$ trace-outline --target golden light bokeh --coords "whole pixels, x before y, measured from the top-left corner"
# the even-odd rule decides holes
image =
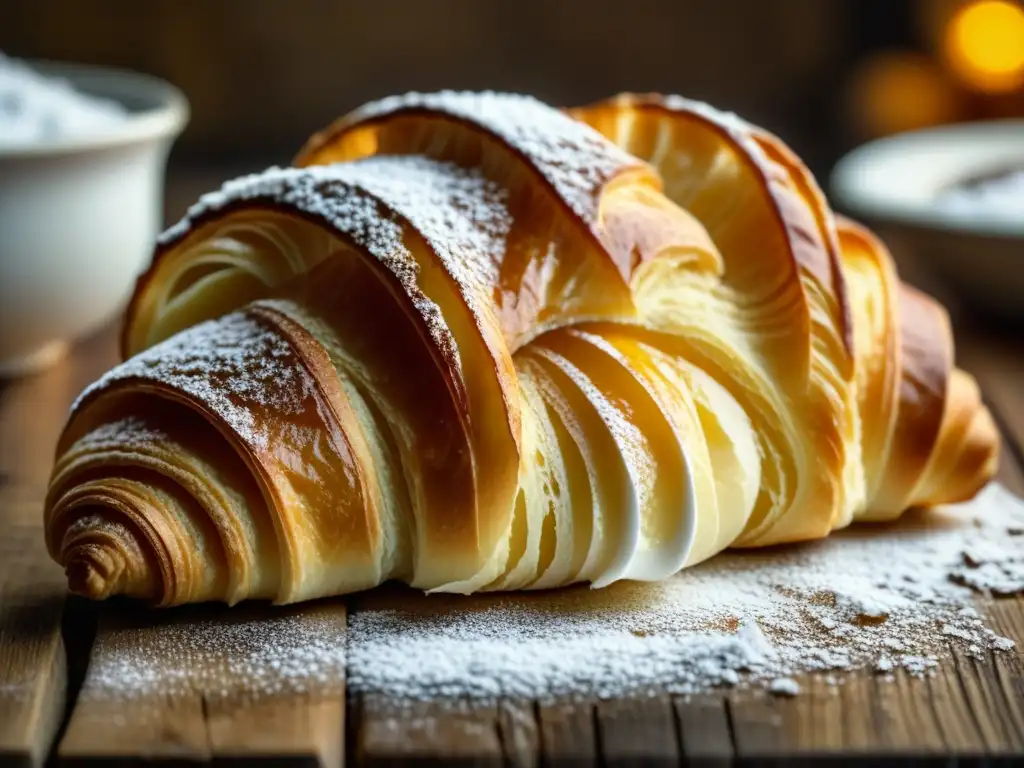
[[[943,42],[943,55],[952,71],[968,86],[990,93],[1001,93],[1014,90],[1024,84],[1024,6],[1012,0],[976,0],[960,8],[949,22]]]
[[[861,137],[870,138],[928,127],[954,121],[960,113],[960,105],[957,93],[937,62],[923,54],[905,51],[890,51],[875,54],[860,63],[852,73],[845,97],[847,119]]]

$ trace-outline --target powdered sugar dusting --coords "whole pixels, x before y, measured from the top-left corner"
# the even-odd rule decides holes
[[[242,202],[267,202],[308,214],[351,236],[379,258],[394,258],[404,252],[401,240],[401,226],[380,209],[373,198],[350,186],[342,176],[343,165],[299,168],[273,168],[227,181],[219,190],[202,195],[190,208],[183,219],[163,233],[157,242],[167,244],[186,234],[194,223],[202,217]]]
[[[200,693],[206,697],[231,696],[234,701],[297,694],[335,695],[343,692],[345,669],[345,617],[340,607],[320,604],[303,609],[279,608],[272,612],[204,607],[177,612],[173,623],[121,627],[107,630],[92,653],[83,697],[131,699],[152,693],[170,697]]]
[[[777,678],[770,683],[769,690],[773,694],[781,696],[795,696],[799,694],[801,689],[798,683],[791,678],[785,677]]]
[[[128,447],[148,443],[152,444],[169,439],[167,434],[145,419],[132,415],[102,423],[77,441],[78,450],[85,451],[123,450]]]
[[[640,167],[640,162],[589,127],[530,96],[489,92],[463,92],[443,91],[436,93],[411,93],[387,98],[369,104],[354,112],[345,123],[350,124],[378,119],[386,115],[409,110],[430,110],[472,123],[500,138],[521,155],[550,184],[576,215],[591,223],[596,220],[598,196],[604,184],[626,169]]]
[[[348,165],[342,170],[346,180],[373,195],[411,224],[439,255],[445,268],[461,287],[476,292],[496,285],[511,221],[507,208],[507,191],[499,185],[486,179],[475,170],[464,170],[450,164],[436,162],[417,156],[378,156]]]
[[[264,202],[313,217],[337,233],[344,235],[393,273],[419,313],[440,353],[461,379],[461,363],[451,330],[438,305],[424,294],[419,283],[419,266],[404,239],[409,225],[427,240],[468,300],[484,295],[482,289],[497,281],[497,265],[510,222],[504,202],[504,191],[475,172],[417,157],[400,158],[370,158],[361,162],[304,168],[274,168],[227,182],[219,191],[202,196],[179,223],[164,232],[159,241],[165,248],[185,236],[199,219],[242,202]],[[486,311],[474,302],[477,316]]]
[[[253,414],[269,410],[284,418],[304,412],[316,392],[311,377],[283,337],[252,317],[242,313],[235,313],[213,321],[204,322],[144,351],[113,369],[84,391],[71,410],[76,409],[84,398],[118,381],[127,379],[148,380],[191,396],[225,419],[235,433],[248,443],[262,449],[268,448],[269,433]]]
[[[1011,527],[1006,532],[1008,536],[1016,537],[1008,542],[990,541],[981,542],[965,548],[963,554],[963,564],[953,574],[954,580],[969,587],[998,596],[1006,596],[1024,593],[1024,540],[1019,529]]]
[[[746,121],[733,112],[721,110],[707,103],[672,94],[663,96],[658,100],[666,108],[673,111],[693,113],[725,128],[734,136],[748,137],[752,131],[757,130]]]
[[[547,593],[471,596],[418,595],[408,590],[371,593],[349,618],[349,684],[353,689],[398,699],[529,697],[593,695],[616,696],[653,689],[683,694],[759,680],[781,695],[795,695],[799,689],[785,680],[801,672],[870,669],[926,674],[955,646],[976,655],[1012,648],[1012,642],[991,630],[971,604],[976,593],[954,581],[965,551],[983,546],[1007,559],[1020,558],[1018,542],[1006,533],[1024,521],[1024,504],[994,486],[969,505],[907,518],[898,525],[884,528],[861,526],[808,545],[725,554],[658,584],[619,583],[602,590],[576,588]]]
[[[347,685],[350,690],[384,697],[393,703],[428,700],[457,703],[508,697],[617,697],[653,690],[684,693],[741,685],[762,685],[777,696],[799,695],[798,673],[820,670],[828,683],[842,683],[841,670],[867,669],[886,675],[898,670],[925,676],[948,654],[951,645],[976,656],[1013,650],[1013,642],[989,629],[972,603],[975,592],[951,580],[967,549],[982,547],[1008,558],[1020,548],[1006,532],[1024,525],[1024,503],[993,486],[975,501],[947,511],[911,517],[885,529],[861,526],[812,544],[723,555],[661,583],[619,583],[604,589],[571,588],[539,593],[461,596],[385,588],[350,597],[347,631],[341,600],[270,609],[201,606],[150,614],[124,613],[121,627],[106,627],[93,653],[82,696],[133,699],[194,694],[244,701],[280,695],[336,695]]]

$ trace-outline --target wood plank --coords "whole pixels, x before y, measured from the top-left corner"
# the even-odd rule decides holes
[[[498,722],[498,709],[496,705],[484,705],[431,702],[405,702],[396,704],[385,697],[373,696],[360,696],[358,740],[354,760],[359,764],[376,765],[400,765],[423,760],[497,766],[503,765],[504,760]]]
[[[642,754],[668,761],[671,742],[677,755],[697,764],[724,764],[733,758],[733,738],[739,757],[790,757],[828,753],[917,757],[954,753],[961,756],[1000,755],[1024,748],[1024,680],[1019,656],[999,654],[980,662],[964,655],[926,680],[853,673],[838,688],[817,677],[800,678],[805,690],[793,700],[779,699],[757,692],[736,692],[729,696],[655,701],[651,706],[622,702],[540,704],[504,701],[493,707],[451,711],[427,704],[396,714],[392,705],[363,702],[361,727],[353,731],[357,756],[373,763],[420,757],[534,765],[539,761],[626,762]],[[223,758],[260,762],[273,757],[331,766],[343,762],[344,688],[318,682],[311,690],[274,691],[271,671],[240,682],[231,662],[220,659],[209,674],[182,684],[182,664],[148,667],[146,674],[169,676],[159,695],[149,691],[125,669],[121,696],[110,697],[111,669],[93,668],[59,751],[63,761],[102,760],[115,757],[205,760]],[[30,386],[7,385],[0,407],[0,511],[6,532],[0,540],[0,675],[0,745],[15,744],[10,733],[33,736],[7,756],[39,761],[59,720],[64,675],[60,628],[61,575],[40,550],[39,506],[55,438],[71,397],[109,364],[109,353],[72,361]],[[128,648],[126,632],[132,636],[127,660],[149,653],[158,660],[196,651],[191,644],[170,644],[183,626],[200,633],[235,622],[238,615],[271,622],[284,611],[326,611],[344,642],[344,607],[335,602],[294,609],[249,606],[231,610],[207,607],[145,614],[122,603],[104,608],[97,653]],[[982,360],[980,380],[988,396],[990,379],[1004,395],[991,398],[1008,431],[1022,445],[1018,369]],[[1024,600],[1007,598],[986,606],[999,632],[1024,643]],[[8,695],[17,687],[13,669],[32,670],[29,699]],[[1004,462],[1011,470],[1008,485],[1024,476],[1015,462]],[[253,649],[244,644],[220,649],[244,656]],[[16,400],[38,416],[33,422],[24,409],[8,410]],[[278,679],[286,689],[295,680],[285,671]]]
[[[792,720],[792,724],[788,730],[798,750],[814,754],[837,754],[842,752],[846,745],[845,718],[856,716],[856,711],[846,711],[836,675],[814,674],[798,677],[801,687],[799,695],[791,699],[778,700],[776,704],[781,709],[784,720]]]
[[[954,663],[939,670],[941,676],[956,680],[953,684],[960,695],[959,712],[953,717],[941,718],[950,750],[963,754],[1007,755],[1024,753],[1024,664],[1020,651],[1024,635],[1024,602],[1019,598],[991,598],[980,601],[979,609],[987,616],[993,630],[1016,642],[1017,650],[1012,653],[988,653],[979,659],[953,647]],[[965,724],[973,724],[975,734],[969,743],[958,742],[952,739]]]
[[[1006,712],[995,671],[995,667],[991,660],[980,661],[954,649],[954,669],[958,678],[973,719],[981,736],[984,752],[989,754],[1002,755],[1021,752],[1022,745],[1017,742],[1015,728],[1006,721]]]
[[[998,478],[1009,490],[1024,498],[1024,349],[1019,341],[1005,338],[994,334],[975,331],[963,334],[958,347],[958,362],[976,377],[984,397],[1004,435],[1004,447],[1001,458]]]
[[[745,760],[760,760],[792,754],[793,744],[786,732],[786,725],[778,702],[761,689],[745,689],[728,694],[727,705],[732,732],[736,756]]]
[[[12,494],[0,490],[0,524],[4,533],[0,537],[0,763],[9,762],[37,766],[44,761],[63,715],[67,675],[61,630],[65,585],[63,573],[49,561],[43,545],[41,525],[21,522],[39,514],[39,503],[7,501]]]
[[[499,703],[498,719],[499,731],[506,764],[520,768],[532,768],[540,764],[540,731],[536,716],[535,706],[532,702],[506,699]]]
[[[596,705],[598,739],[602,758],[606,765],[678,765],[681,756],[672,703],[668,696],[644,697],[602,701]]]
[[[798,758],[808,760],[827,758],[831,760],[847,752],[846,719],[864,717],[856,708],[864,702],[851,703],[841,695],[840,679],[826,674],[807,674],[793,677],[800,687],[800,693],[793,697],[772,695],[766,686],[759,685],[731,692],[726,700],[736,755],[742,762]],[[861,745],[870,751],[875,744]],[[864,671],[850,676],[867,676]]]
[[[793,698],[774,697],[759,687],[728,694],[727,705],[737,759],[742,763],[792,760],[860,763],[864,761],[919,759],[926,761],[940,755],[960,754],[970,756],[979,752],[965,698],[952,672],[953,687],[948,686],[948,679],[940,675],[937,683],[926,678],[913,678],[901,671],[888,675],[878,675],[867,669],[831,678],[821,674],[799,676],[801,694]],[[948,738],[943,728],[958,728],[961,735]],[[723,764],[723,756],[717,756],[718,764]]]
[[[874,676],[868,701],[873,708],[873,717],[878,726],[877,748],[879,752],[895,757],[924,757],[946,753],[946,747],[942,731],[933,711],[929,704],[927,680],[912,677],[902,670],[897,670],[891,674]]]
[[[162,762],[225,759],[241,763],[274,760],[321,766],[341,766],[344,756],[345,644],[346,608],[340,601],[324,601],[288,607],[248,605],[232,608],[208,605],[169,610],[145,610],[123,600],[104,605],[90,666],[57,754],[63,763],[140,759]]]
[[[865,670],[861,672],[844,676],[838,690],[842,703],[843,720],[842,724],[844,749],[848,754],[861,755],[871,755],[879,753],[879,734],[880,726],[876,718],[875,708],[871,704],[876,674],[871,670]]]
[[[705,766],[709,768],[723,768],[731,764],[734,754],[733,742],[725,698],[717,695],[702,695],[704,696],[679,697],[674,700],[674,710],[680,738],[681,753],[687,764]]]
[[[928,704],[942,740],[944,750],[962,756],[977,756],[985,753],[985,741],[965,694],[954,662],[946,661],[938,666],[927,680],[928,690]]]
[[[38,376],[0,381],[0,532],[0,670],[0,760],[29,765],[39,765],[46,757],[63,716],[67,678],[66,654],[61,632],[66,583],[60,568],[49,559],[43,543],[42,502],[53,458],[53,448],[71,402],[81,389],[115,361],[113,333],[109,330],[81,344],[58,366]]]
[[[511,710],[505,713],[504,731],[498,702],[484,703],[460,700],[414,701],[396,701],[387,696],[360,691],[356,697],[354,717],[356,721],[353,755],[356,764],[395,765],[422,760],[490,765],[502,765],[505,759],[502,736],[513,726]],[[406,587],[391,584],[351,597],[349,603],[353,616],[361,612],[399,610],[422,611],[428,613],[445,609],[462,598],[456,595],[437,595],[429,601],[417,600],[417,593]],[[528,736],[509,734],[509,738],[528,741]]]
[[[1014,738],[1018,743],[1024,739],[1024,653],[1024,599],[994,599],[989,601],[986,610],[995,631],[1014,641],[1016,645],[1016,652],[1011,654],[1005,653],[992,654],[995,678],[1000,694],[998,705],[1014,731]]]
[[[563,764],[586,765],[597,765],[599,760],[597,732],[596,734],[594,703],[585,702],[542,702],[538,703],[537,716],[541,733],[542,754],[544,762],[549,765]]]

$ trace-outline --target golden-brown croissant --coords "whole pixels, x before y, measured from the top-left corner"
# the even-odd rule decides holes
[[[81,394],[60,441],[45,512],[47,544],[76,592],[95,598],[124,593],[162,604],[261,597],[283,603],[360,590],[394,578],[428,590],[469,592],[664,578],[729,546],[752,546],[819,537],[858,519],[890,519],[911,506],[967,499],[994,474],[997,434],[972,378],[953,367],[950,325],[939,304],[900,283],[887,251],[866,229],[834,216],[807,169],[778,138],[710,107],[677,98],[627,96],[565,113],[518,95],[443,93],[386,99],[359,109],[310,139],[293,166],[239,179],[201,200],[161,240],[126,314],[123,363]]]

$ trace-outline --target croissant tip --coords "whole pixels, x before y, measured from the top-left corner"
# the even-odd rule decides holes
[[[65,567],[70,592],[94,600],[103,600],[113,594],[122,570],[117,561],[107,553],[94,551],[87,551],[74,554],[68,561]]]

